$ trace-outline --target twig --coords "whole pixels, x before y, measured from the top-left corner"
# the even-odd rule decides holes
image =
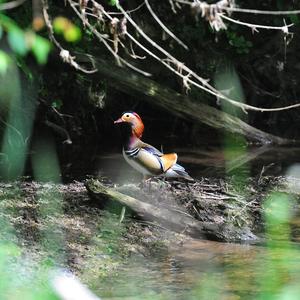
[[[141,48],[150,55],[154,58],[159,61],[163,64],[169,69],[183,79],[195,86],[209,93],[230,103],[235,106],[240,107],[243,111],[250,110],[264,112],[281,111],[290,109],[300,107],[300,103],[288,106],[275,108],[264,108],[252,106],[244,103],[239,102],[224,95],[219,91],[209,84],[206,79],[202,78],[183,64],[161,47],[158,45],[147,35],[144,32],[134,21],[126,12],[120,5],[119,8],[123,13],[128,20],[147,41],[154,47],[168,57],[168,59],[176,65],[181,65],[182,69],[199,81],[201,83],[198,83],[193,80],[182,75],[182,73],[172,67],[167,63],[149,50],[139,42],[131,35],[126,31],[126,35]]]
[[[6,126],[7,127],[13,130],[20,138],[24,146],[25,144],[26,146],[26,138],[25,140],[21,132],[15,127],[9,123],[5,121],[1,118],[0,117],[0,122]]]
[[[131,13],[135,12],[141,8],[145,5],[145,1],[143,1],[140,5],[135,8],[126,12]],[[116,12],[107,12],[111,15],[122,15],[122,13]]]
[[[225,8],[225,10],[234,12],[243,13],[255,14],[272,15],[287,15],[296,14],[300,14],[300,10],[281,11],[279,11],[264,10],[246,9],[234,7],[235,8]]]
[[[150,5],[148,0],[145,0],[145,5],[146,3],[147,8],[152,16],[165,32],[170,36],[179,44],[184,48],[187,50],[188,50],[188,46],[186,45],[170,31],[162,22],[154,12],[151,6]]]
[[[173,0],[169,0],[170,5],[172,10],[174,14],[178,14],[177,13]],[[178,3],[175,4],[180,5]]]
[[[87,74],[91,74],[97,72],[97,69],[88,70],[82,67],[75,61],[75,57],[71,55],[69,51],[63,48],[59,42],[55,38],[53,29],[49,14],[48,13],[48,4],[47,0],[42,0],[43,6],[43,14],[46,25],[48,29],[48,32],[50,40],[55,44],[58,49],[60,49],[60,56],[63,61],[66,62],[76,69],[82,72]]]
[[[107,42],[105,38],[87,21],[89,20],[84,19],[84,18],[77,9],[76,6],[76,5],[73,1],[69,0],[67,0],[69,3],[71,7],[77,15],[85,24],[95,35],[99,40],[100,42],[104,44],[104,45],[108,50],[115,58],[116,59],[118,64],[121,65],[121,63],[125,64],[126,65],[130,68],[144,75],[145,76],[151,76],[151,74],[140,69],[134,66],[118,55],[113,49]],[[98,6],[98,3],[94,1],[92,2],[96,3]]]
[[[16,8],[16,7],[20,6],[28,0],[15,0],[17,1],[13,1],[5,3],[0,4],[0,11],[4,10],[8,10]]]
[[[155,54],[143,45],[137,40],[126,30],[122,33],[128,37],[143,50],[152,57],[161,63],[171,71],[181,78],[187,88],[190,84],[214,96],[242,109],[245,112],[249,110],[264,112],[280,111],[300,107],[300,103],[283,107],[273,108],[265,108],[257,107],[242,103],[228,97],[209,84],[207,80],[201,77],[175,58],[167,51],[161,47],[155,42],[142,30],[122,7],[118,6],[121,12],[124,16],[133,26],[145,40],[161,53],[167,57],[164,59]],[[82,15],[76,7],[79,4],[71,0],[67,0],[74,11],[84,24],[88,27],[115,58],[120,65],[122,63],[126,65],[130,68],[146,76],[150,76],[152,75],[134,66],[119,56],[109,44],[106,37],[98,32],[96,28],[89,23],[85,16]],[[110,20],[114,20],[104,9],[99,3],[94,0],[91,0],[95,7]],[[69,58],[68,52],[63,51],[61,54]],[[283,25],[280,30],[286,31],[288,27]],[[150,4],[146,0],[146,4]],[[222,5],[220,9],[224,9]]]
[[[228,8],[230,7],[224,7],[223,9],[227,11],[234,12],[243,13],[254,14],[273,15],[283,15],[300,14],[300,10],[287,10],[282,11],[266,10],[249,9],[234,7]],[[183,0],[172,0],[178,3],[189,5],[191,5],[195,2],[193,2]]]
[[[238,215],[239,215],[249,207],[251,207],[253,203],[254,205],[255,201],[257,204],[257,199],[253,199],[255,200],[252,200],[246,203],[245,202],[243,207],[240,207],[242,208],[230,217],[234,220],[235,220]]]
[[[265,29],[270,30],[280,30],[284,31],[288,28],[294,25],[293,23],[287,25],[281,26],[271,26],[265,25],[253,24],[245,22],[239,21],[224,15],[225,14],[220,14],[220,17],[229,21],[233,23],[234,23],[245,26],[250,27],[250,28],[255,30],[257,28]]]
[[[56,132],[62,136],[66,139],[62,142],[65,144],[72,144],[72,141],[70,136],[67,130],[64,128],[50,121],[46,120],[44,124],[51,128]]]
[[[212,28],[218,31],[222,29],[227,29],[226,25],[222,20],[222,18],[233,23],[252,28],[255,32],[258,28],[270,30],[279,30],[286,31],[288,27],[293,26],[293,24],[282,26],[271,26],[256,24],[252,24],[245,22],[240,21],[229,17],[225,15],[225,12],[230,13],[238,10],[231,1],[226,0],[222,0],[214,4],[207,4],[206,2],[197,0],[193,2],[184,1],[176,0],[183,4],[187,4],[191,6],[195,12],[197,14],[201,13],[201,16],[208,20]]]

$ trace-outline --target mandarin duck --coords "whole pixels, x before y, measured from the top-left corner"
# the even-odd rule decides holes
[[[113,123],[116,124],[121,123],[126,125],[127,129],[126,136],[124,136],[123,155],[128,164],[130,165],[139,172],[143,174],[145,179],[150,178],[153,176],[179,177],[191,180],[193,179],[190,177],[183,167],[176,163],[177,161],[177,154],[175,153],[164,154],[160,151],[151,145],[144,143],[141,139],[144,129],[144,125],[141,118],[137,113],[130,111],[124,112],[120,118]]]

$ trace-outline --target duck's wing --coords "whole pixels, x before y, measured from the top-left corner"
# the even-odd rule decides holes
[[[160,157],[164,155],[163,153],[153,146],[149,144],[145,143],[141,141],[140,142],[138,145],[139,148],[143,149],[152,154]]]
[[[141,142],[140,147],[153,155],[157,156],[157,157],[161,162],[163,170],[164,173],[174,165],[176,164],[177,160],[177,154],[175,153],[164,154],[160,151],[151,145],[143,142]]]

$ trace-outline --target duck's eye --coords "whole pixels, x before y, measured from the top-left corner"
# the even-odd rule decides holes
[[[130,117],[129,114],[126,114],[125,117],[128,118]]]

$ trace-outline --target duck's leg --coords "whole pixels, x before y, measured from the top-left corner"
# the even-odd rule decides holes
[[[151,189],[151,179],[154,177],[150,175],[144,175],[141,184],[142,189],[147,190],[148,190],[149,193]]]
[[[144,175],[143,177],[143,181],[146,182],[150,180],[153,176],[149,175]]]

